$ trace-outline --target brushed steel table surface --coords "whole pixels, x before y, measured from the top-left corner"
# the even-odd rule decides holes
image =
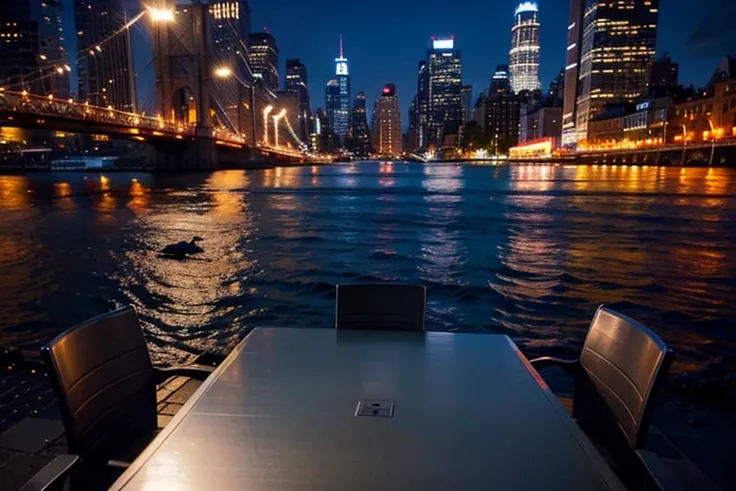
[[[363,491],[412,490],[599,490],[624,488],[587,439],[507,336],[479,334],[338,331],[333,329],[259,328],[253,330],[209,379],[198,390],[167,427],[110,489],[138,490]],[[359,402],[394,402],[393,417],[355,416]]]

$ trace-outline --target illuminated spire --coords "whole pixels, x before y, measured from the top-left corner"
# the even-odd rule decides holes
[[[343,37],[341,32],[340,36],[339,57],[335,59],[336,65],[336,75],[348,75],[348,60],[344,56]]]

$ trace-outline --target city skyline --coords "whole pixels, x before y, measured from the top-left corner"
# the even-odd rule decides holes
[[[281,52],[280,59],[299,58],[311,70],[310,82],[315,91],[311,109],[324,106],[323,90],[318,89],[334,76],[334,39],[345,30],[345,48],[350,54],[352,85],[354,91],[362,90],[368,94],[379,93],[384,84],[390,81],[396,84],[398,93],[414,94],[416,83],[415,63],[429,47],[432,35],[453,34],[463,54],[463,84],[473,85],[473,101],[487,88],[496,65],[508,62],[508,34],[513,24],[514,11],[519,2],[506,0],[489,5],[473,5],[474,15],[468,18],[461,12],[449,11],[439,18],[431,16],[432,6],[440,3],[433,1],[422,4],[415,2],[395,6],[394,17],[385,18],[368,11],[362,12],[364,20],[374,19],[381,28],[401,28],[402,35],[399,43],[376,35],[371,30],[343,29],[358,6],[319,9],[326,28],[316,31],[308,20],[318,15],[307,6],[288,0],[272,3],[250,0],[253,31],[260,31],[266,26],[276,38]],[[712,68],[724,54],[736,52],[736,38],[717,25],[718,15],[736,9],[728,0],[705,0],[705,6],[690,5],[683,0],[672,0],[661,5],[657,49],[658,55],[666,51],[680,64],[680,79],[683,84],[703,85],[712,74]],[[566,31],[569,4],[567,0],[539,1],[541,58],[540,79],[542,89],[546,88],[565,64]],[[65,32],[73,32],[72,0],[64,0]],[[144,63],[136,63],[139,83],[146,85],[152,78],[139,69]],[[401,111],[406,124],[411,97],[403,97],[401,101]],[[404,13],[429,20],[425,22],[401,22]],[[481,13],[490,13],[494,20],[489,30],[488,20],[481,20]],[[73,52],[75,39],[67,36],[68,52]],[[135,0],[122,0],[134,9]],[[71,87],[77,87],[73,73]],[[338,3],[330,0],[325,5]]]

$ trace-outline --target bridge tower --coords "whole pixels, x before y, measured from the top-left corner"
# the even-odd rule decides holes
[[[207,0],[159,0],[156,5],[157,10],[173,12],[173,20],[165,18],[151,20],[155,76],[155,94],[157,111],[164,120],[185,121],[196,126],[196,138],[185,145],[176,145],[180,151],[170,148],[156,148],[156,168],[210,169],[218,167],[213,135],[211,113],[211,81],[212,39]]]

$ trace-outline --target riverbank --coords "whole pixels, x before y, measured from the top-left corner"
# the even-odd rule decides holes
[[[65,170],[53,169],[49,167],[37,167],[0,166],[0,174],[16,175],[42,173],[81,173],[98,174],[117,173],[138,172],[158,174],[185,173],[210,173],[217,170],[257,170],[272,169],[280,167],[305,167],[333,165],[333,162],[292,162],[270,161],[265,160],[261,161],[253,161],[240,165],[225,165],[221,166],[216,169],[187,169],[183,170],[167,169],[158,169],[145,166],[119,167],[96,168],[81,170]]]

